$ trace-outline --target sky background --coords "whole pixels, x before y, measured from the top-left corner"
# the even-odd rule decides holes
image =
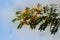
[[[20,28],[18,31],[17,26],[19,23],[19,22],[12,23],[11,21],[15,16],[15,12],[21,10],[21,11],[25,9],[26,6],[31,7],[29,8],[36,6],[37,3],[39,3],[44,6],[44,5],[52,3],[53,4],[59,4],[60,6],[60,0],[0,0],[0,40],[60,40],[60,27],[58,31],[55,35],[51,35],[49,30],[49,26],[45,31],[39,32],[41,31],[37,31],[39,30],[37,29],[39,25],[37,27],[35,30],[32,30],[28,27],[30,26],[24,25],[21,30]]]

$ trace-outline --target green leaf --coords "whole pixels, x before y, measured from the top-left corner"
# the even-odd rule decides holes
[[[17,16],[17,18],[15,18],[11,21],[14,23],[15,21],[19,21],[21,18],[21,16]]]
[[[54,9],[54,13],[56,13],[56,10],[58,9]]]
[[[17,29],[21,29],[24,24],[22,23],[20,23],[17,28]]]
[[[51,23],[51,27],[54,23],[54,22],[52,19]]]
[[[17,15],[21,13],[21,11],[17,11],[16,14]]]
[[[58,26],[57,25],[59,22],[56,20],[54,24],[54,26]]]
[[[18,19],[16,18],[11,21],[14,22]]]
[[[25,17],[24,20],[28,20],[30,18],[30,14],[24,14],[23,16]]]
[[[52,15],[53,11],[53,8],[50,8],[50,12]]]
[[[43,19],[39,18],[35,20],[35,23],[36,25],[40,23],[42,20]]]
[[[46,20],[43,24],[41,24],[38,30],[45,30],[47,26],[50,22]]]
[[[45,24],[44,22],[43,24],[41,24],[38,30],[42,31]]]
[[[47,4],[44,8],[43,6],[44,12],[45,14],[49,9],[48,10],[48,6]]]
[[[30,25],[31,30],[32,29],[35,29],[36,27],[36,25]]]
[[[52,17],[50,16],[54,17],[57,17],[58,15],[58,13],[53,13],[48,16]]]
[[[17,20],[21,20],[21,16],[17,16]]]
[[[42,7],[44,8],[44,13],[46,13],[46,7]]]
[[[40,26],[38,30],[40,30],[41,31],[44,24],[40,25]]]
[[[58,27],[53,27],[52,31],[51,29],[51,34],[53,34],[56,35],[54,34],[58,31]]]

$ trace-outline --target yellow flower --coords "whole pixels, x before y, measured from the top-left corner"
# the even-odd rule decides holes
[[[22,20],[24,21],[20,21],[24,24],[30,25],[28,24],[30,23],[26,21],[26,20]]]
[[[25,10],[24,9],[23,14],[27,14],[31,11],[28,10]]]
[[[41,11],[38,10],[37,14],[43,14],[44,11],[41,10]]]
[[[33,15],[32,14],[31,19],[33,19],[37,18],[37,15]]]
[[[37,10],[41,11],[42,9],[40,4],[38,2],[37,9]]]
[[[41,6],[38,2],[37,7],[39,8]]]
[[[43,11],[41,11],[40,14],[43,14]]]
[[[36,11],[38,9],[36,8],[32,8],[33,11]]]

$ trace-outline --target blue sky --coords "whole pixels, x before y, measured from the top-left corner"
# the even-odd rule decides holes
[[[37,30],[32,30],[26,25],[23,26],[23,28],[18,30],[17,28],[16,28],[19,22],[13,23],[10,21],[15,17],[15,13],[16,11],[25,9],[26,6],[31,7],[29,8],[36,6],[37,3],[39,3],[43,5],[50,4],[51,3],[60,4],[60,1],[59,3],[60,0],[57,1],[58,0],[0,0],[0,40],[60,40],[60,34],[59,36],[60,32],[60,27],[57,33],[55,34],[57,35],[51,35],[49,31],[49,28],[46,29],[46,31],[43,31],[41,32],[36,29]],[[37,28],[39,26],[38,24]]]

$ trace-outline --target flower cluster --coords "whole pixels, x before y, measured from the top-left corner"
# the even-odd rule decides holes
[[[58,10],[54,7],[48,7],[48,5],[47,5],[44,7],[42,7],[38,2],[37,7],[36,7],[30,9],[29,7],[25,7],[27,8],[23,11],[17,11],[16,14],[16,18],[11,21],[15,22],[17,19],[17,21],[21,21],[20,22],[17,28],[19,29],[20,27],[21,29],[24,24],[30,25],[31,30],[32,29],[35,29],[36,28],[36,24],[37,26],[41,21],[43,24],[42,23],[38,29],[41,30],[46,30],[44,29],[48,26],[50,26],[50,28],[51,34],[55,34],[57,31],[60,24],[60,18],[58,18],[58,13],[55,11]]]

